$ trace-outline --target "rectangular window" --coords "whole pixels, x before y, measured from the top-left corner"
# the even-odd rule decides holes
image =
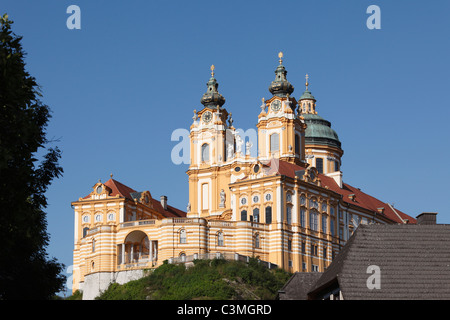
[[[306,243],[304,242],[302,242],[301,247],[302,253],[305,254],[306,252]]]
[[[223,233],[220,232],[218,235],[218,246],[224,246],[224,240]]]
[[[241,211],[241,221],[247,221],[247,212],[248,211],[245,210]]]
[[[270,151],[273,152],[279,151],[279,134],[275,133],[271,135],[270,136]]]
[[[292,249],[292,241],[290,238],[288,241],[288,250],[291,251]]]
[[[260,209],[256,208],[253,211],[253,221],[258,223],[259,221],[259,210]]]
[[[327,232],[327,216],[323,215],[322,216],[322,232],[325,233]]]
[[[292,209],[289,205],[287,208],[286,206],[286,220],[288,224],[291,224],[292,218]]]
[[[310,229],[314,231],[318,231],[318,214],[314,212],[310,212]]]
[[[295,153],[298,155],[300,155],[300,139],[299,135],[296,134],[295,137]]]
[[[272,208],[269,206],[265,208],[265,214],[266,214],[265,218],[265,222],[268,224],[272,223]]]
[[[334,163],[334,169],[335,173],[337,171],[339,171],[339,162],[335,160]]]
[[[316,167],[319,173],[322,174],[323,172],[323,158],[316,158]]]
[[[209,187],[207,183],[206,184],[202,184],[202,210],[208,210],[209,208]]]
[[[333,236],[335,236],[334,220],[335,219],[330,219],[330,230],[331,236],[335,237]]]
[[[303,208],[301,208],[300,211],[300,223],[301,227],[305,228],[306,226],[306,210]]]

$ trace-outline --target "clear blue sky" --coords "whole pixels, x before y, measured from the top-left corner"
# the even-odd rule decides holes
[[[450,82],[449,1],[370,1],[358,0],[336,1],[169,1],[3,0],[0,5],[0,13],[9,13],[15,33],[22,36],[28,70],[42,87],[43,102],[51,107],[53,114],[48,130],[48,137],[61,140],[56,143],[64,153],[61,162],[65,176],[53,182],[48,192],[48,230],[51,236],[48,252],[67,266],[72,264],[74,214],[70,203],[87,194],[98,180],[107,181],[111,172],[117,180],[139,191],[150,190],[153,196],[168,195],[169,204],[184,210],[188,201],[187,165],[174,165],[171,160],[171,151],[177,142],[171,142],[171,133],[178,128],[188,129],[192,121],[193,109],[201,110],[200,100],[210,76],[210,65],[215,64],[220,93],[226,98],[225,108],[233,114],[235,128],[255,129],[261,98],[271,98],[268,89],[278,63],[277,53],[283,50],[288,79],[295,87],[293,97],[299,97],[304,89],[304,74],[310,74],[310,89],[316,98],[318,114],[330,121],[342,141],[344,181],[396,207],[414,217],[425,211],[439,212],[438,223],[450,223],[449,194],[450,124],[449,86]],[[73,3],[81,8],[81,30],[68,30],[66,8]],[[372,4],[381,7],[381,30],[368,30],[366,8]]]

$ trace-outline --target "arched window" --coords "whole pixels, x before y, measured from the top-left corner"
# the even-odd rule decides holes
[[[260,209],[256,208],[254,209],[253,210],[253,221],[255,222],[259,222],[259,210]]]
[[[186,231],[185,229],[181,229],[180,231],[179,240],[180,238],[180,243],[182,244],[186,243]]]
[[[201,146],[201,161],[204,162],[209,161],[209,144],[205,143]]]
[[[217,235],[217,246],[224,246],[224,237],[222,232],[219,232]]]
[[[271,206],[269,206],[265,208],[265,222],[268,224],[272,223],[272,210]]]
[[[241,213],[241,221],[247,221],[247,212],[246,210],[242,210]]]
[[[277,133],[272,133],[274,134],[270,135],[270,151],[273,152],[279,151],[279,134]]]
[[[86,237],[87,233],[88,233],[89,229],[88,227],[84,227],[83,230],[83,238]]]

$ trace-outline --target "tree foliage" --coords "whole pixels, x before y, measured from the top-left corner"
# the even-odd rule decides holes
[[[252,258],[248,264],[240,261],[231,261],[222,259],[204,260],[194,260],[194,266],[186,268],[184,264],[163,264],[152,272],[146,277],[120,285],[115,282],[96,299],[103,300],[197,300],[201,299],[208,300],[263,300],[274,299],[278,292],[290,277],[291,274],[281,269],[269,270],[256,259]]]
[[[57,147],[47,148],[50,142],[46,137],[46,127],[51,116],[49,107],[39,100],[42,95],[36,80],[25,70],[24,53],[21,43],[22,37],[15,35],[11,29],[12,22],[5,13],[0,19],[1,26],[0,35],[0,299],[48,299],[63,288],[66,277],[60,274],[64,266],[53,258],[49,259],[46,251],[49,241],[45,209],[48,205],[45,193],[52,180],[62,175],[63,170],[58,163],[61,153]],[[42,159],[38,161],[36,157],[42,153]]]

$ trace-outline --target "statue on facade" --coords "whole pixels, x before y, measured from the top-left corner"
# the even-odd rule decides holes
[[[220,202],[219,206],[220,208],[224,208],[225,206],[226,195],[223,189],[221,189],[220,196]]]
[[[246,143],[246,155],[250,155],[251,151],[251,147],[253,146],[252,142],[248,141]]]
[[[227,149],[227,159],[229,159],[233,158],[233,154],[234,150],[232,149],[234,149],[232,144],[228,144]]]
[[[236,153],[241,153],[242,151],[242,146],[244,142],[240,136],[238,135],[236,135]]]

